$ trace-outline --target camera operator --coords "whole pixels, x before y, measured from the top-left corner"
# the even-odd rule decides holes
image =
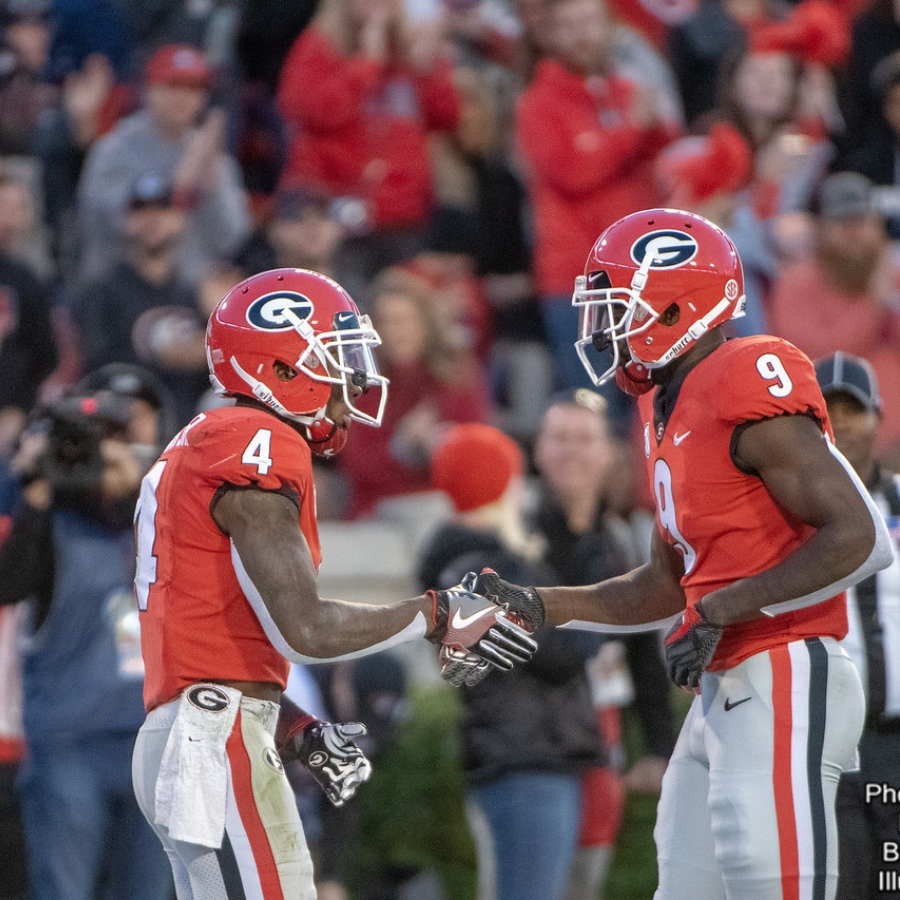
[[[23,716],[26,750],[19,777],[31,900],[85,900],[128,897],[165,900],[172,894],[170,866],[137,806],[131,784],[131,757],[134,740],[144,716],[142,700],[143,677],[137,608],[132,595],[135,549],[132,516],[141,478],[157,455],[166,400],[152,374],[138,367],[116,364],[89,375],[70,396],[43,410],[25,433],[14,461],[22,481],[22,502],[8,538],[0,550],[0,605],[30,600],[22,645]]]

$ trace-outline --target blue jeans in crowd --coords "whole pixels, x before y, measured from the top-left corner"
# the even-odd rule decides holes
[[[522,771],[512,773],[468,789],[469,812],[478,853],[479,886],[494,880],[494,900],[561,900],[565,897],[572,860],[577,849],[581,812],[581,775]],[[485,824],[489,833],[483,835]]]
[[[168,900],[173,894],[171,867],[158,839],[145,820],[134,797],[130,767],[135,734],[120,734],[80,739],[76,742],[31,745],[20,770],[21,802],[31,888],[30,900],[92,900],[95,896],[111,900]]]

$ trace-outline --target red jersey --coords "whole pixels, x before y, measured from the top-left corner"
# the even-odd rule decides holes
[[[141,639],[145,669],[144,703],[148,711],[174,697],[188,684],[204,679],[262,681],[286,685],[289,663],[272,645],[241,588],[233,565],[231,540],[219,530],[210,513],[215,498],[225,485],[256,486],[261,489],[283,492],[297,502],[299,522],[317,569],[321,560],[310,449],[300,435],[286,423],[266,411],[245,407],[225,407],[201,414],[179,432],[144,479],[136,516],[138,556],[135,590],[141,613]]]
[[[774,566],[806,540],[814,530],[780,507],[757,475],[739,470],[731,458],[731,443],[736,425],[787,414],[803,414],[816,418],[830,435],[826,409],[810,360],[795,347],[780,338],[757,336],[727,341],[692,369],[684,379],[666,423],[655,424],[653,399],[660,389],[642,396],[639,404],[649,476],[655,500],[657,526],[665,539],[682,553],[686,570],[681,582],[690,605],[716,589]],[[848,629],[844,593],[818,604],[774,617],[765,616],[726,627],[709,669],[727,669],[762,650],[809,636],[844,637]]]

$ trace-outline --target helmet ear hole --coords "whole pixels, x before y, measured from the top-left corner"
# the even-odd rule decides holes
[[[279,381],[288,382],[294,379],[298,373],[292,366],[280,360],[275,360],[273,363],[273,370],[276,377]]]
[[[662,325],[668,327],[674,326],[680,320],[680,308],[678,304],[673,302],[659,315],[658,322]]]

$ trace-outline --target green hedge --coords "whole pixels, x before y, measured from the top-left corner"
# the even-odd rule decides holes
[[[458,732],[460,715],[459,693],[444,685],[416,685],[411,692],[409,715],[392,743],[378,755],[372,780],[361,787],[356,802],[360,804],[361,827],[354,855],[351,884],[354,900],[373,897],[375,884],[383,873],[437,872],[448,900],[473,900],[475,893],[475,852],[464,814],[464,784],[460,764]],[[651,900],[656,886],[657,872],[652,833],[657,803],[656,795],[629,795],[605,895],[616,900]],[[629,759],[639,754],[639,740],[632,724],[626,718],[625,739]],[[676,707],[682,716],[690,699],[676,692]]]

